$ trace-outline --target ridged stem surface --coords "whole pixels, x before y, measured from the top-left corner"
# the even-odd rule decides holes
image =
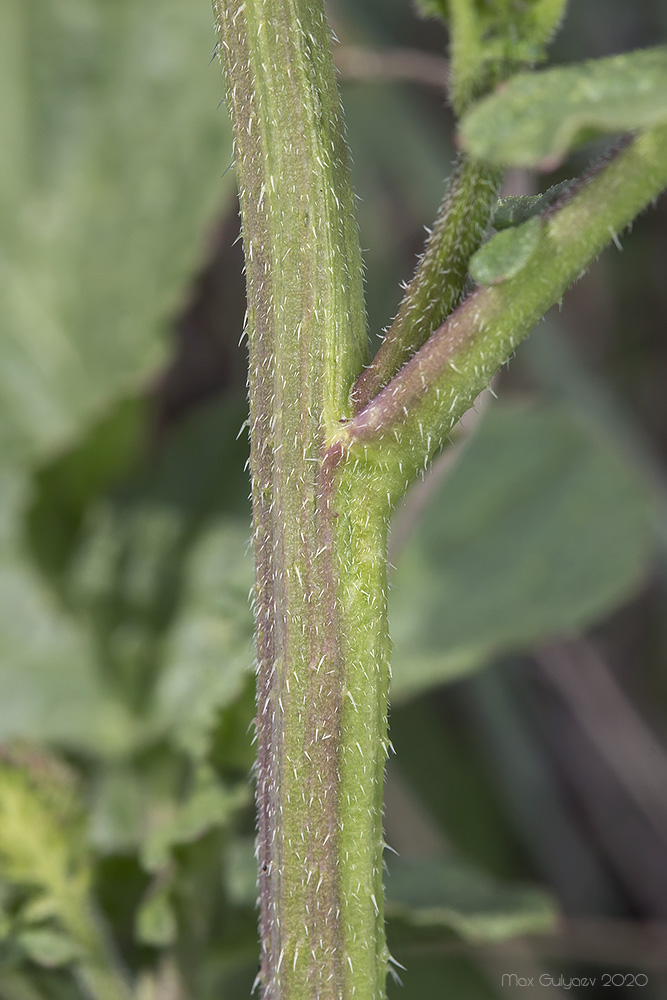
[[[329,446],[344,419],[350,416],[349,387],[366,360],[367,338],[364,316],[360,256],[339,99],[322,3],[307,0],[221,0],[215,4],[233,119],[247,271],[251,447],[258,672],[258,843],[262,953],[260,983],[263,1000],[380,1000],[385,994],[386,953],[382,904],[382,788],[386,743],[388,648],[385,599],[386,501],[368,500],[373,488],[362,470],[345,463],[341,449]]]

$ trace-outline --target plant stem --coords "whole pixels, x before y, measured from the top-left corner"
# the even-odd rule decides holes
[[[408,293],[386,351],[353,401],[349,392],[367,357],[360,256],[342,120],[322,0],[214,0],[233,120],[247,272],[251,449],[258,674],[258,855],[260,870],[261,987],[263,1000],[383,1000],[388,959],[383,927],[381,806],[386,736],[389,644],[386,607],[386,530],[393,503],[441,444],[445,435],[537,320],[599,252],[667,184],[667,129],[656,130],[641,137],[542,216],[538,250],[520,273],[498,286],[476,290],[429,338],[430,331],[456,303],[492,197],[493,175],[464,161],[456,175],[435,238]],[[443,300],[436,302],[451,255],[457,260]],[[456,258],[461,236],[468,241]]]
[[[360,256],[340,107],[322,2],[301,0],[215,0],[233,120],[247,268],[250,407],[258,674],[258,854],[260,869],[261,988],[264,1000],[379,1000],[383,997],[387,956],[383,929],[381,797],[386,744],[388,649],[385,598],[386,499],[369,504],[366,470],[342,463],[342,450],[329,446],[349,411],[348,390],[367,357]]]
[[[352,400],[355,413],[363,409],[392,378],[461,301],[468,272],[469,259],[481,243],[502,176],[502,171],[462,155],[454,168],[446,195],[416,272],[406,291],[395,319],[370,365],[361,373],[352,390]]]
[[[567,287],[581,275],[607,244],[616,238],[667,186],[667,127],[657,127],[638,136],[600,164],[540,216],[543,224],[538,249],[516,276],[489,287],[479,287],[448,318],[376,398],[350,421],[340,435],[341,444],[349,455],[374,465],[385,474],[392,497],[400,497],[419,470],[427,465],[457,421],[544,313],[561,298]]]

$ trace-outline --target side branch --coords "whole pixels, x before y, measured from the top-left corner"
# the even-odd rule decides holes
[[[538,247],[523,269],[513,277],[492,286],[477,288],[406,364],[378,396],[349,422],[342,433],[350,455],[377,465],[389,474],[393,498],[399,497],[419,471],[428,464],[458,420],[545,312],[560,299],[569,285],[579,277],[609,242],[667,187],[667,127],[662,126],[641,134],[601,167],[592,170],[589,176],[544,214]]]
[[[358,377],[350,394],[355,414],[363,410],[427,339],[434,328],[440,325],[459,303],[462,297],[471,255],[477,250],[483,237],[503,172],[462,155],[455,165],[446,195],[416,272],[405,293],[397,315],[372,362]]]

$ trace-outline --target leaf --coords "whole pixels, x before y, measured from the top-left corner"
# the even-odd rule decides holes
[[[56,968],[67,964],[82,957],[84,953],[82,948],[70,937],[64,933],[50,928],[31,928],[17,934],[16,940],[28,958],[40,965],[50,968]]]
[[[81,923],[88,911],[87,891],[91,874],[91,862],[86,848],[82,810],[72,784],[72,775],[62,764],[38,751],[23,749],[17,752],[5,751],[0,767],[0,881],[12,890],[19,890],[24,899],[21,916],[23,920],[34,920],[48,915],[57,918],[76,938],[80,937]],[[29,926],[19,931],[21,947],[38,963],[48,965],[58,965],[68,962],[78,954],[78,948],[59,931],[48,927]]]
[[[142,851],[142,862],[147,871],[156,872],[165,867],[169,859],[172,848],[195,841],[211,829],[226,825],[238,809],[246,805],[250,800],[250,790],[242,785],[228,789],[215,779],[206,768],[203,778],[188,800],[179,807],[173,817],[157,828],[144,843]]]
[[[575,411],[563,405],[505,404],[492,408],[431,503],[400,558],[390,594],[390,622],[394,642],[392,697],[404,697],[480,668],[501,651],[520,650],[558,635],[570,635],[602,618],[632,593],[646,567],[649,549],[649,508],[643,485],[621,451]]]
[[[551,169],[558,164],[568,151],[601,134],[612,132],[633,132],[667,122],[667,47],[658,47],[514,77],[506,85],[471,109],[461,122],[461,143],[471,154],[498,164],[529,166],[542,165]]]
[[[176,917],[170,898],[171,887],[168,881],[160,884],[150,891],[138,910],[135,923],[135,932],[139,942],[156,947],[165,947],[175,943],[178,931]]]
[[[221,708],[232,703],[240,694],[253,661],[253,624],[249,601],[249,592],[252,581],[252,560],[247,547],[248,528],[246,524],[227,520],[220,523],[202,536],[190,557],[187,582],[182,604],[173,626],[155,696],[154,723],[166,732],[171,741],[196,758],[202,758],[207,753],[213,728]]]
[[[533,196],[510,196],[500,199],[495,206],[492,216],[491,223],[497,230],[501,230],[520,225],[532,217],[539,214],[549,207],[572,187],[573,181],[567,180],[548,188],[544,193]]]
[[[142,743],[166,736],[196,754],[204,753],[219,710],[237,698],[252,660],[252,617],[247,599],[252,580],[252,562],[248,549],[247,477],[243,470],[246,443],[235,439],[245,411],[235,402],[218,402],[195,413],[129,483],[110,497],[95,498],[96,489],[106,486],[112,464],[100,460],[85,476],[86,460],[102,435],[98,428],[41,476],[30,523],[32,543],[41,554],[40,540],[66,522],[61,540],[45,556],[64,601],[58,599],[31,563],[30,554],[18,529],[30,486],[22,470],[0,469],[0,739],[19,737],[51,741],[101,757],[124,757]],[[151,693],[155,684],[159,689],[147,717],[135,718],[134,704]]]
[[[218,66],[208,66],[214,39],[209,9],[183,0],[116,0],[112,3],[64,0],[46,4],[4,0],[0,52],[2,159],[0,163],[0,215],[3,219],[3,245],[0,255],[0,353],[0,452],[25,462],[46,457],[72,440],[117,397],[133,394],[165,360],[165,326],[182,302],[185,288],[204,253],[206,231],[223,198],[233,190],[233,176],[220,177],[231,160],[231,136],[224,112],[217,108],[224,93]]]
[[[33,479],[30,505],[26,513],[26,528],[32,554],[43,572],[55,580],[65,572],[81,534],[87,511],[99,498],[129,475],[144,450],[149,422],[153,416],[147,398],[119,399],[101,420],[89,427],[73,447],[59,454],[36,470]]]
[[[548,931],[552,929],[556,915],[554,904],[546,894],[536,889],[504,884],[458,858],[424,862],[413,862],[394,859],[389,868],[387,883],[387,915],[399,918],[416,927],[443,927],[470,942],[496,942],[522,934]]]
[[[158,797],[147,776],[128,766],[115,766],[111,765],[102,770],[95,784],[89,811],[88,840],[99,854],[126,853],[136,850],[154,813],[163,805],[164,789],[160,789],[162,796]]]
[[[37,570],[32,565],[17,526],[20,521],[18,513],[25,505],[28,486],[24,475],[19,471],[0,466],[0,665],[0,741],[16,738],[45,742],[52,741],[71,748],[92,748],[99,754],[114,753],[134,738],[133,726],[124,709],[105,689],[100,677],[93,668],[96,656],[90,637],[73,616],[66,612]]]
[[[415,5],[417,10],[420,15],[426,18],[432,17],[441,19],[446,22],[449,16],[449,9],[448,0],[415,0]]]
[[[504,230],[491,238],[471,257],[469,269],[471,277],[480,285],[494,285],[513,277],[527,265],[538,250],[542,234],[542,221],[538,216],[534,216],[521,225]]]

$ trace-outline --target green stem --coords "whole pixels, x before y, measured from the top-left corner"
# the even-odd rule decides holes
[[[388,649],[385,598],[386,499],[369,506],[365,471],[343,463],[341,450],[330,445],[350,411],[349,389],[367,357],[359,249],[341,112],[322,3],[309,0],[215,0],[234,128],[247,271],[250,407],[258,674],[258,855],[260,870],[261,987],[264,1000],[379,1000],[383,997],[387,957],[383,927],[381,797],[386,744]]]
[[[502,171],[461,155],[454,169],[446,195],[416,272],[407,288],[396,317],[372,362],[361,374],[354,385],[351,396],[355,414],[363,409],[381,390],[461,301],[467,276],[469,260],[481,243],[502,176]]]
[[[667,186],[667,127],[658,127],[638,136],[607,161],[600,164],[540,217],[543,223],[539,243],[526,265],[515,276],[490,287],[480,287],[466,299],[384,389],[365,409],[340,432],[340,441],[347,454],[375,466],[385,477],[393,498],[401,495],[420,469],[428,463],[462,415],[535,324],[619,232],[625,229]]]

